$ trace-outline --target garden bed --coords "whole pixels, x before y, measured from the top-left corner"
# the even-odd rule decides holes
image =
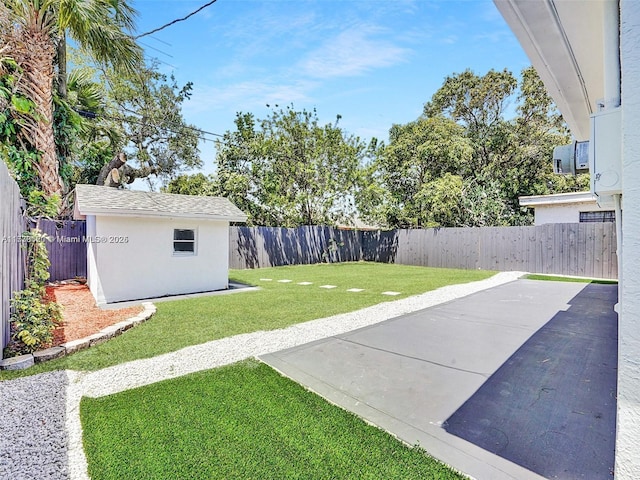
[[[129,307],[115,310],[103,310],[98,307],[87,285],[76,282],[71,283],[48,284],[46,288],[48,299],[58,302],[63,308],[63,323],[55,329],[53,346],[57,346],[67,342],[87,337],[94,334],[107,327],[128,319],[137,315],[144,310],[142,306]]]

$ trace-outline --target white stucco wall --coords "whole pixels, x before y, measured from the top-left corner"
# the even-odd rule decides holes
[[[621,279],[621,300],[619,320],[618,410],[615,475],[617,479],[636,480],[640,478],[640,268],[638,268],[640,256],[640,208],[627,208],[623,217],[623,235]],[[622,116],[623,201],[627,205],[640,206],[640,3],[636,0],[622,0],[621,5],[621,30]]]
[[[600,208],[595,202],[586,202],[566,204],[544,205],[535,206],[535,225],[539,225],[551,223],[575,223],[579,222],[580,212],[600,211],[607,210],[613,210],[613,208]]]
[[[88,246],[88,272],[90,288],[99,304],[121,301],[223,289],[228,288],[228,222],[205,220],[189,220],[165,218],[98,216],[94,220],[87,216],[87,232],[93,241]],[[173,233],[175,228],[196,230],[196,255],[173,254]]]

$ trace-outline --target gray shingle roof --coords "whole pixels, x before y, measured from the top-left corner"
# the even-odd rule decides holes
[[[88,215],[110,215],[201,218],[241,222],[245,222],[248,217],[225,197],[198,196],[126,190],[103,186],[78,184],[76,188],[75,213],[83,216]]]

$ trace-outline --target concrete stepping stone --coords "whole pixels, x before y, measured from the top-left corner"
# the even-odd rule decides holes
[[[355,288],[350,288],[352,289],[348,289],[347,292],[361,292],[365,289]]]
[[[289,279],[282,279],[277,281],[279,282],[277,283],[289,283],[293,281]]]
[[[333,285],[323,285],[319,287],[321,288],[330,289],[337,288],[337,286]]]
[[[306,282],[299,282],[298,285],[311,285],[314,283],[312,282],[308,282],[304,281]]]
[[[386,291],[381,293],[383,295],[394,296],[399,295],[402,293],[400,292],[390,291]]]

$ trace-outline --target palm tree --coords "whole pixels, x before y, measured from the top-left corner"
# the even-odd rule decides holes
[[[10,46],[8,53],[20,66],[23,72],[21,83],[22,93],[32,100],[36,105],[31,127],[24,129],[32,146],[40,152],[40,159],[36,167],[43,192],[48,196],[63,193],[64,186],[59,173],[53,126],[53,91],[56,66],[60,84],[66,82],[66,60],[63,54],[67,34],[75,41],[79,47],[86,49],[97,62],[113,65],[117,69],[133,70],[141,59],[141,51],[130,33],[134,27],[135,10],[124,0],[4,0],[0,5],[0,18],[3,24],[0,28],[0,39]]]

